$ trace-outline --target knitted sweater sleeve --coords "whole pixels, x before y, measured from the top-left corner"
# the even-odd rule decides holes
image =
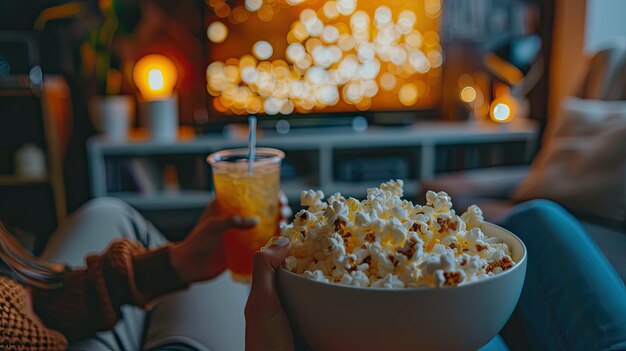
[[[171,246],[167,245],[155,250],[147,250],[138,243],[130,240],[122,240],[113,243],[104,254],[88,256],[86,260],[87,265],[85,269],[68,271],[64,278],[63,288],[52,290],[32,289],[34,310],[48,328],[59,331],[71,341],[88,337],[99,331],[111,329],[120,318],[120,307],[129,304],[145,307],[152,300],[162,295],[182,289],[188,286],[173,267],[170,258]]]

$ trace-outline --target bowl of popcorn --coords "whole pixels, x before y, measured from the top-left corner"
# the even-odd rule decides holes
[[[278,272],[278,290],[292,326],[312,350],[476,350],[496,336],[508,320],[518,301],[524,281],[526,269],[526,250],[522,240],[506,230],[483,220],[482,211],[476,206],[471,206],[459,216],[452,208],[452,199],[444,192],[428,192],[426,205],[418,205],[403,199],[403,181],[384,182],[380,187],[368,189],[366,199],[360,201],[337,193],[325,199],[321,191],[304,191],[301,195],[303,210],[297,213],[292,223],[282,227],[281,234],[292,242],[291,252]]]

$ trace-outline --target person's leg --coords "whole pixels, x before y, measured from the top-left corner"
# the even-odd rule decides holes
[[[73,267],[79,267],[84,265],[86,255],[90,253],[99,253],[106,249],[112,241],[124,238],[138,241],[148,248],[160,246],[168,242],[163,235],[149,222],[130,206],[121,200],[113,198],[103,198],[94,199],[88,202],[63,223],[51,237],[41,255],[44,259],[68,264]]]
[[[500,336],[501,335],[498,335],[495,337],[485,345],[478,350],[480,351],[509,351],[509,349],[507,345]]]
[[[518,205],[501,225],[519,236],[526,245],[528,252],[528,263],[525,284],[517,307],[526,333],[533,348],[539,350],[626,350],[626,287],[601,251],[576,219],[557,204],[542,199]]]
[[[243,313],[249,290],[247,285],[233,282],[227,272],[209,282],[193,284],[188,290],[162,297],[153,306],[147,317],[142,309],[131,306],[123,306],[124,321],[119,322],[113,331],[100,333],[95,338],[71,345],[71,350],[118,350],[120,341],[126,350],[169,348],[199,350],[242,350],[244,346],[245,324]],[[132,208],[120,200],[106,198],[94,199],[78,211],[55,233],[43,253],[45,259],[56,262],[62,262],[75,267],[84,265],[84,256],[91,252],[102,252],[110,242],[123,237],[140,241],[147,247],[154,247],[166,243],[165,239],[154,227]],[[140,345],[143,334],[144,345]],[[144,326],[144,321],[148,322],[148,326]]]
[[[171,344],[182,344],[192,350],[237,351],[244,349],[245,329],[244,309],[249,292],[249,285],[232,281],[229,271],[207,282],[193,284],[188,290],[171,294],[160,299],[151,311],[147,317],[148,326],[146,332],[144,350],[171,350]]]
[[[85,256],[91,253],[103,252],[112,241],[123,238],[137,240],[147,247],[154,247],[159,246],[167,242],[160,232],[136,211],[121,200],[106,198],[98,198],[89,202],[74,214],[54,233],[42,254],[42,258],[54,262],[65,263],[72,267],[83,267],[85,262]],[[144,327],[145,313],[141,308],[133,306],[125,306],[121,308],[122,319],[113,330],[99,333],[93,338],[81,341],[70,345],[70,350],[136,350],[140,349]]]

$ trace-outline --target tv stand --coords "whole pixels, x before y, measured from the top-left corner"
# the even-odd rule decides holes
[[[297,205],[300,192],[306,189],[320,189],[329,194],[339,191],[347,195],[363,197],[368,187],[376,186],[390,178],[403,178],[405,182],[405,193],[408,198],[418,196],[420,181],[431,179],[439,174],[461,170],[529,163],[534,154],[538,128],[537,123],[530,120],[518,120],[505,127],[487,122],[421,122],[408,127],[371,127],[362,132],[341,132],[331,133],[326,130],[305,129],[285,135],[266,133],[259,136],[258,145],[285,150],[286,158],[284,165],[282,187],[293,205]],[[98,136],[92,138],[87,142],[92,196],[115,196],[120,197],[139,209],[161,209],[202,207],[212,198],[210,174],[206,162],[207,155],[220,149],[246,147],[246,140],[243,136],[231,137],[202,135],[194,139],[169,144],[148,142],[134,143],[117,143],[108,141]],[[116,185],[115,173],[110,170],[120,160],[140,159],[147,160],[164,156],[169,160],[183,158],[197,160],[179,171],[189,173],[194,166],[204,180],[194,188],[181,185],[180,190],[154,190],[141,192],[121,188],[112,189],[111,184]]]
[[[275,132],[282,135],[286,135],[294,133],[317,131],[322,132],[331,129],[336,130],[340,130],[348,132],[353,129],[357,131],[362,131],[367,129],[367,120],[361,116],[343,116],[334,118],[295,118],[272,120],[267,120],[259,119],[258,128],[267,133]]]

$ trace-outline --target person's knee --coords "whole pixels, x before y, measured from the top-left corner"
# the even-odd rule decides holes
[[[502,224],[502,226],[516,234],[531,248],[536,245],[540,246],[545,245],[545,240],[555,240],[555,236],[564,234],[558,231],[553,233],[550,238],[539,234],[543,233],[545,228],[552,227],[556,224],[563,225],[572,218],[565,209],[557,203],[547,200],[539,200],[534,200],[520,204],[514,208],[512,212],[507,217]]]
[[[552,201],[543,199],[537,199],[522,203],[515,207],[513,211],[509,217],[509,219],[521,219],[525,220],[530,219],[536,219],[541,218],[547,216],[549,217],[558,214],[566,213],[566,210],[560,205]]]
[[[83,216],[96,216],[115,217],[127,215],[134,210],[124,201],[113,197],[99,197],[90,200],[82,206],[80,210]]]

